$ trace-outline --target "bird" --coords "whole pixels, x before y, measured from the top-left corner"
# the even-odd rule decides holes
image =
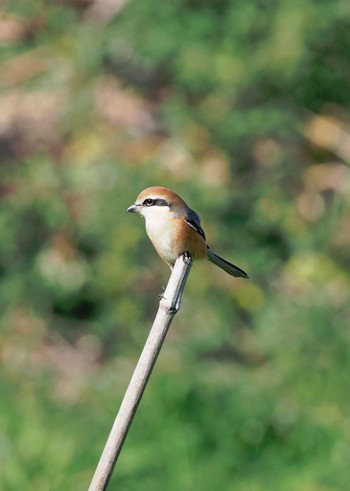
[[[172,269],[178,257],[183,254],[189,255],[194,260],[207,259],[233,277],[249,278],[246,272],[213,252],[206,242],[206,237],[201,225],[201,220],[198,214],[188,206],[180,196],[168,188],[160,186],[152,186],[142,191],[138,196],[134,204],[128,208],[127,212],[140,214],[145,220],[146,232],[158,254],[168,265]]]

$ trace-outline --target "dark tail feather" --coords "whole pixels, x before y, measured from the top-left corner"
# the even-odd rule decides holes
[[[217,255],[209,249],[208,250],[207,256],[209,261],[210,261],[225,271],[229,274],[235,277],[242,277],[246,279],[250,278],[248,276],[243,270],[229,262]]]

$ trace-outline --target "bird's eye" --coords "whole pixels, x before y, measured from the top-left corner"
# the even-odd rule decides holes
[[[144,200],[143,204],[147,206],[152,206],[154,204],[154,200],[150,198],[148,198]]]

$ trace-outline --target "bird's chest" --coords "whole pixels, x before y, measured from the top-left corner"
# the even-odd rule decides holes
[[[149,237],[157,251],[167,262],[175,262],[177,256],[175,236],[174,236],[176,231],[169,220],[169,217],[165,216],[158,216],[157,218],[151,219],[146,219],[146,230]]]

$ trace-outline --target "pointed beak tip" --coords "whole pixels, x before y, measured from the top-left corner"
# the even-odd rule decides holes
[[[131,205],[127,210],[127,212],[134,213],[137,211],[137,208],[135,204]]]

